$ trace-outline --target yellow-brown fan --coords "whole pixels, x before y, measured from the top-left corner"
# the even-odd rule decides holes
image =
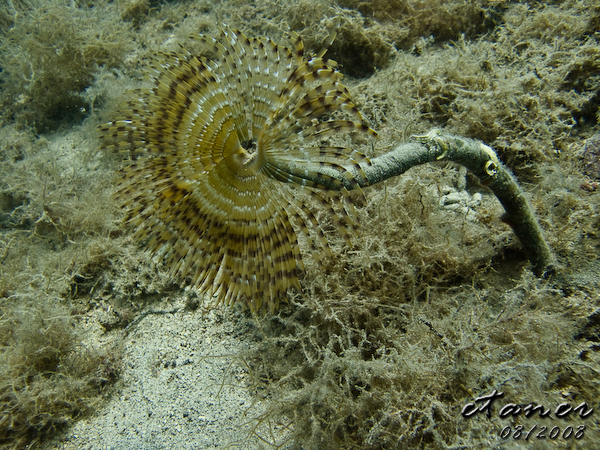
[[[355,222],[354,212],[348,193],[341,182],[334,183],[340,190],[334,194],[324,193],[314,181],[310,181],[311,167],[325,166],[342,174],[356,187],[359,183],[346,168],[371,163],[362,153],[342,147],[322,145],[329,133],[352,130],[376,135],[363,121],[341,79],[335,62],[324,58],[324,52],[306,59],[301,37],[291,33],[292,50],[265,38],[249,39],[239,31],[222,27],[217,38],[198,37],[212,48],[213,59],[197,57],[185,51],[158,55],[151,66],[150,75],[153,87],[147,90],[137,90],[112,121],[100,128],[101,146],[105,148],[126,153],[129,164],[120,171],[116,196],[126,210],[126,222],[135,227],[135,233],[155,259],[163,262],[169,273],[225,304],[241,301],[253,311],[275,310],[290,287],[299,288],[298,273],[303,267],[295,229],[301,231],[316,252],[316,240],[328,250],[327,240],[316,216],[306,204],[295,197],[294,185],[307,190],[333,215],[343,236],[348,239]],[[324,120],[324,114],[343,111],[351,120]]]

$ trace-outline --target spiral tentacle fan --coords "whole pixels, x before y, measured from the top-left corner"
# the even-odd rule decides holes
[[[222,26],[218,38],[196,37],[210,52],[211,57],[198,57],[185,50],[156,55],[149,67],[150,88],[136,90],[111,121],[99,128],[101,147],[124,154],[126,163],[118,174],[116,197],[125,210],[125,222],[133,227],[135,236],[155,259],[162,262],[170,275],[225,304],[241,301],[254,312],[276,309],[290,288],[299,288],[298,276],[303,266],[298,240],[299,233],[317,259],[321,248],[329,251],[328,241],[315,209],[315,202],[301,199],[313,197],[326,210],[343,237],[348,241],[358,220],[350,196],[342,181],[329,175],[329,181],[339,189],[326,191],[315,180],[314,171],[322,167],[336,171],[354,188],[359,184],[355,174],[371,162],[358,151],[330,144],[330,134],[353,131],[375,135],[374,131],[365,124],[341,78],[335,62],[324,57],[325,51],[307,58],[302,40],[295,32],[289,35],[291,46],[278,45],[268,38],[247,38],[242,32]],[[310,193],[310,197],[299,195],[298,189]]]

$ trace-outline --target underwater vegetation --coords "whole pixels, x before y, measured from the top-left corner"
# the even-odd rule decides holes
[[[98,183],[83,179],[90,175],[89,155],[81,149],[81,137],[58,145],[50,134],[43,137],[37,133],[52,133],[80,123],[93,109],[93,101],[86,91],[91,85],[100,67],[115,67],[121,63],[126,42],[118,43],[104,36],[104,32],[119,31],[118,25],[101,31],[90,25],[98,20],[87,12],[66,2],[14,0],[0,4],[0,102],[2,106],[0,136],[0,448],[17,449],[30,448],[93,411],[119,376],[120,352],[111,344],[101,347],[85,344],[86,335],[79,326],[81,313],[88,308],[73,304],[69,290],[70,281],[83,266],[95,267],[91,241],[100,242],[99,236],[106,230],[100,201],[83,192],[82,186],[99,187]]]
[[[33,442],[38,442],[93,410],[100,402],[106,386],[113,384],[118,374],[118,359],[111,355],[108,349],[94,350],[77,348],[81,338],[74,329],[74,320],[68,308],[56,300],[41,295],[37,298],[19,298],[18,306],[8,306],[8,302],[15,299],[3,297],[0,309],[0,336],[2,349],[0,359],[0,448],[25,448]]]
[[[301,198],[320,225],[307,233],[314,242],[327,242],[332,256],[302,260],[306,272],[294,274],[300,287],[274,313],[263,316],[235,315],[235,325],[256,324],[253,346],[242,356],[249,375],[245,388],[270,406],[264,414],[247,415],[257,426],[243,446],[280,446],[283,442],[263,429],[285,428],[287,444],[299,448],[485,448],[506,443],[497,437],[508,422],[482,416],[467,421],[459,414],[463,405],[498,388],[514,403],[574,404],[586,401],[598,410],[599,375],[600,205],[595,175],[600,72],[599,43],[600,8],[592,1],[502,2],[399,0],[390,2],[324,1],[62,1],[10,0],[0,7],[0,316],[0,447],[17,448],[39,444],[82,417],[92,418],[122,374],[120,346],[126,327],[139,325],[135,318],[186,293],[172,266],[152,259],[145,251],[152,238],[121,225],[124,215],[113,200],[114,174],[123,162],[99,149],[96,127],[121,119],[122,101],[136,88],[148,93],[154,86],[143,76],[149,64],[157,67],[156,77],[184,76],[186,61],[219,60],[219,51],[202,53],[203,43],[187,37],[200,34],[221,39],[216,23],[224,23],[248,37],[269,36],[239,46],[255,49],[260,42],[283,53],[289,29],[302,37],[305,65],[312,57],[328,71],[334,61],[362,121],[351,111],[327,111],[320,117],[313,104],[304,108],[308,118],[364,122],[379,133],[376,141],[360,131],[318,137],[314,147],[356,149],[348,155],[366,168],[360,152],[373,161],[415,136],[440,127],[445,134],[479,139],[494,149],[520,182],[556,258],[556,273],[539,279],[511,228],[500,219],[504,211],[481,179],[443,159],[365,189],[365,199],[351,191],[324,209],[310,193]],[[591,418],[583,441],[535,441],[531,446],[585,448],[598,440],[598,418]],[[293,255],[313,252],[306,232],[292,230],[299,241]],[[340,21],[337,36],[325,54],[320,54],[335,19]],[[349,105],[349,94],[327,97],[325,105]],[[254,142],[247,138],[239,154],[253,162]],[[201,297],[189,313],[202,322],[205,312]],[[341,79],[329,74],[322,80],[341,92]],[[357,234],[345,216],[353,217],[350,204],[360,221]],[[162,51],[167,72],[151,56]],[[194,262],[190,260],[186,283],[193,283]],[[145,165],[134,150],[131,163]],[[254,309],[274,308],[267,299]],[[301,207],[308,228],[314,223]],[[151,101],[146,93],[135,105]],[[520,417],[513,423],[534,424]],[[352,248],[343,238],[352,234]]]
[[[95,19],[94,14],[85,14],[77,8],[70,8],[61,2],[30,2],[24,1],[11,9],[6,3],[0,12],[4,17],[0,50],[3,120],[9,122],[15,120],[22,125],[30,127],[39,133],[54,131],[59,128],[79,123],[88,116],[95,105],[85,92],[92,84],[99,67],[116,68],[122,65],[125,52],[128,46],[123,35],[123,27],[113,26],[101,31],[92,25]]]

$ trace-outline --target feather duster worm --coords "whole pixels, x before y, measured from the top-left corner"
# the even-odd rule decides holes
[[[339,181],[329,179],[338,192],[323,192],[319,184],[311,179],[311,167],[327,167],[340,171],[356,188],[359,184],[346,168],[371,163],[363,154],[343,147],[319,145],[329,133],[353,130],[376,135],[363,121],[337,71],[335,62],[324,58],[325,51],[306,59],[301,37],[291,33],[292,48],[276,44],[268,38],[249,39],[241,32],[223,27],[216,39],[197,37],[212,48],[213,59],[197,57],[186,51],[158,55],[151,64],[150,75],[153,88],[137,90],[112,121],[100,128],[101,147],[127,154],[129,164],[120,171],[116,196],[126,210],[126,220],[155,259],[163,262],[170,275],[178,277],[222,303],[242,302],[254,312],[269,309],[274,312],[290,287],[299,288],[298,274],[303,268],[296,230],[305,236],[315,255],[319,244],[328,250],[327,240],[316,216],[307,205],[296,197],[295,187],[309,191],[331,214],[343,236],[348,240],[356,219],[347,191]],[[324,120],[323,115],[342,110],[351,120]]]

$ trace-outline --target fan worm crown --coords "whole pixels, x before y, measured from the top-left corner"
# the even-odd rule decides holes
[[[348,193],[340,181],[333,184],[340,190],[333,195],[321,191],[319,185],[309,179],[315,167],[326,166],[342,174],[357,188],[358,182],[345,167],[371,163],[362,153],[342,147],[325,145],[323,137],[335,132],[353,130],[376,135],[363,121],[337,71],[335,62],[324,58],[324,52],[306,59],[301,38],[292,32],[290,49],[267,38],[248,39],[243,33],[223,26],[217,38],[197,37],[212,48],[213,59],[197,57],[186,51],[160,54],[152,61],[149,73],[153,87],[146,90],[136,90],[113,120],[100,128],[101,147],[125,153],[129,164],[119,171],[117,198],[126,210],[126,222],[134,227],[135,233],[155,259],[163,262],[170,275],[177,276],[226,305],[240,300],[253,311],[275,310],[289,288],[299,288],[298,275],[303,268],[296,231],[303,234],[316,256],[319,245],[328,249],[327,240],[316,216],[306,204],[297,198],[294,185],[306,190],[327,209],[343,236],[349,240],[356,218]],[[324,115],[335,116],[334,111],[342,111],[349,119],[324,119]]]

